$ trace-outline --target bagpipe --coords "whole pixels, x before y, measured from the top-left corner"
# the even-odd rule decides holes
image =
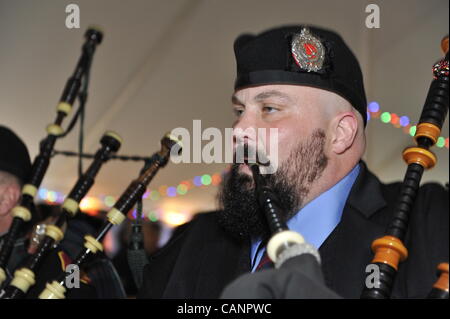
[[[408,251],[403,242],[407,231],[411,213],[420,184],[423,172],[434,167],[437,161],[436,155],[430,149],[437,141],[449,109],[449,68],[448,45],[448,35],[441,42],[441,47],[445,57],[433,65],[433,79],[428,91],[427,97],[419,120],[414,138],[416,146],[406,148],[403,152],[403,158],[408,165],[393,217],[386,230],[384,237],[377,239],[372,243],[371,247],[375,255],[371,264],[380,269],[379,283],[373,287],[364,287],[360,298],[381,299],[390,298],[399,264],[408,257]],[[448,262],[437,265],[438,270],[442,273],[430,292],[428,298],[449,298],[448,273]]]
[[[269,269],[241,276],[226,287],[222,293],[222,298],[323,298],[335,299],[340,297],[326,287],[320,265],[320,255],[314,247],[305,242],[301,234],[289,230],[286,224],[280,217],[282,206],[276,196],[271,190],[260,171],[260,164],[248,164],[251,168],[255,185],[255,191],[260,209],[265,216],[271,235],[266,247],[268,257],[275,264],[275,269]],[[383,299],[390,298],[399,263],[407,258],[408,252],[403,243],[408,227],[408,222],[423,172],[436,164],[436,156],[429,150],[437,141],[448,111],[449,103],[449,79],[448,36],[441,41],[441,47],[445,57],[433,65],[433,77],[417,128],[415,139],[417,146],[406,148],[403,152],[403,157],[408,166],[393,217],[387,228],[385,236],[374,241],[371,247],[375,255],[371,264],[380,269],[379,278],[376,284],[364,287],[361,295],[361,299]],[[427,298],[438,299],[449,299],[449,267],[448,262],[437,265],[440,276],[431,289]]]
[[[87,259],[91,255],[103,250],[103,246],[101,242],[109,230],[115,225],[119,225],[126,219],[126,215],[129,211],[145,193],[147,187],[161,167],[163,167],[167,164],[171,154],[172,148],[176,146],[177,152],[181,152],[181,143],[169,134],[167,134],[161,140],[161,150],[152,155],[152,160],[148,163],[143,171],[138,178],[132,181],[113,207],[107,214],[107,219],[95,238],[90,235],[85,235],[85,241],[83,250],[79,253],[73,264],[80,267]],[[66,273],[62,272],[56,279],[46,284],[46,287],[39,296],[40,299],[64,299],[67,291],[66,282]]]
[[[69,125],[69,129],[65,133],[61,126],[63,121],[70,113],[76,99],[79,95],[84,81],[87,79],[96,47],[102,42],[103,36],[102,32],[93,28],[89,28],[84,35],[86,40],[82,48],[82,52],[75,69],[72,75],[67,81],[57,107],[57,114],[53,123],[46,127],[47,137],[42,140],[40,144],[39,153],[34,159],[28,179],[22,189],[22,194],[20,203],[12,209],[13,220],[8,232],[3,242],[2,248],[0,252],[0,286],[6,279],[6,268],[15,243],[22,229],[27,222],[31,220],[34,201],[35,197],[49,166],[53,150],[57,140],[66,135],[75,122],[78,116],[74,117],[73,124]]]
[[[40,243],[36,252],[27,259],[25,266],[15,271],[13,280],[5,289],[5,294],[1,297],[6,298],[17,298],[24,297],[31,286],[35,284],[36,272],[52,248],[64,238],[63,226],[71,218],[77,214],[80,202],[86,195],[95,182],[95,178],[103,164],[109,160],[111,154],[117,152],[121,145],[122,141],[119,135],[113,132],[106,132],[101,141],[101,147],[96,153],[94,159],[87,170],[78,180],[63,203],[61,211],[54,224],[47,225],[45,231],[45,237]]]
[[[61,206],[61,210],[54,223],[45,226],[45,237],[40,241],[36,252],[27,257],[24,263],[14,272],[14,276],[10,282],[6,282],[7,277],[6,268],[13,249],[14,244],[26,223],[31,220],[34,206],[34,198],[49,166],[51,158],[55,154],[54,147],[57,139],[66,136],[75,123],[78,111],[65,133],[61,126],[63,120],[70,112],[77,97],[80,97],[80,108],[84,106],[86,91],[82,90],[87,86],[89,71],[96,46],[102,42],[103,34],[95,29],[88,29],[85,35],[86,41],[82,48],[82,54],[72,75],[68,80],[57,108],[57,117],[54,123],[47,127],[48,136],[40,143],[40,152],[34,160],[29,178],[22,190],[21,203],[13,209],[13,221],[3,243],[0,255],[0,287],[5,284],[0,298],[7,299],[24,298],[37,281],[39,277],[40,268],[51,251],[57,247],[64,237],[64,227],[79,211],[80,202],[84,198],[95,183],[95,179],[103,164],[110,160],[119,149],[122,143],[122,138],[115,132],[107,131],[100,140],[101,146],[96,152],[91,163],[85,172],[81,174]],[[171,154],[179,155],[182,149],[181,142],[167,133],[161,140],[161,149],[148,158],[144,158],[145,164],[137,179],[133,180],[112,208],[107,214],[107,220],[95,237],[87,234],[84,238],[84,246],[71,264],[80,267],[93,255],[104,250],[101,242],[112,226],[120,224],[126,219],[126,215],[138,201],[142,199],[147,187],[161,167],[166,166]],[[55,275],[53,281],[47,283],[39,298],[43,299],[54,298],[65,298],[65,292],[71,287],[65,287],[66,272],[62,272],[60,276]],[[137,160],[133,157],[128,159]]]

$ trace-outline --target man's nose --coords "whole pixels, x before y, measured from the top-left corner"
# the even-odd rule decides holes
[[[233,127],[233,139],[234,143],[240,142],[241,143],[246,143],[254,141],[256,137],[258,126],[258,120],[255,114],[251,112],[245,111],[238,120]]]
[[[234,124],[233,127],[238,129],[245,130],[248,128],[256,128],[257,121],[255,112],[250,109],[246,109],[248,110],[245,110]]]

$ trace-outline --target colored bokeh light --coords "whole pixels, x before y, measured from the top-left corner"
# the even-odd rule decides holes
[[[147,214],[148,219],[153,222],[159,221],[158,220],[158,215],[156,211],[153,210],[151,211]]]
[[[397,114],[393,113],[390,114],[391,117],[390,122],[395,125],[398,124],[399,124],[399,118]]]
[[[186,180],[179,183],[182,185],[185,185],[187,190],[189,190],[193,188],[193,186],[191,182]]]
[[[105,196],[104,200],[104,204],[108,207],[110,207],[114,206],[114,205],[116,201],[114,197],[112,196]]]
[[[150,192],[150,199],[154,201],[159,200],[160,196],[160,193],[157,191],[154,190]]]
[[[408,116],[401,116],[399,120],[400,125],[403,127],[405,127],[410,124],[410,121]]]
[[[383,112],[380,117],[381,121],[384,123],[389,123],[391,120],[391,114],[388,112]]]
[[[212,181],[212,179],[210,175],[208,174],[204,174],[203,176],[202,174],[201,180],[202,184],[206,186],[210,185]]]
[[[441,136],[442,137],[439,137],[436,143],[436,146],[440,148],[444,147],[445,145],[445,138]]]
[[[167,196],[171,197],[175,197],[177,194],[177,189],[175,187],[171,186],[172,187],[168,187],[167,190]]]
[[[174,211],[168,211],[163,214],[163,216],[164,222],[173,227],[175,227],[185,223],[189,220],[189,218],[185,213]]]
[[[380,109],[380,107],[378,103],[376,102],[371,102],[368,104],[368,108],[369,112],[374,113],[378,112]]]
[[[41,199],[46,199],[47,197],[47,191],[48,193],[47,189],[43,188],[41,188],[40,190],[39,188],[38,194]]]
[[[188,187],[184,184],[179,184],[177,187],[177,193],[181,195],[185,195],[187,193],[188,189]]]
[[[221,183],[222,179],[221,175],[217,173],[212,175],[212,185],[217,186]]]
[[[86,197],[81,200],[79,207],[81,211],[88,213],[91,215],[95,215],[101,208],[102,207],[102,203],[99,198],[93,197]]]
[[[166,194],[167,190],[168,187],[165,185],[163,185],[159,187],[158,190],[160,195],[163,196]]]
[[[203,185],[202,183],[202,179],[201,176],[195,176],[193,180],[193,184],[198,187]]]

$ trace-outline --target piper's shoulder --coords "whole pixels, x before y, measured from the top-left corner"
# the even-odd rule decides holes
[[[447,182],[445,185],[439,182],[429,181],[431,182],[426,182],[421,185],[419,189],[419,196],[434,197],[444,196],[448,197],[449,193],[449,185]],[[385,184],[384,185],[385,188],[391,191],[400,191],[400,190],[402,186],[402,182],[394,182]]]

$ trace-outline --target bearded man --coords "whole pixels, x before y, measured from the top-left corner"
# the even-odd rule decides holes
[[[339,35],[328,30],[300,25],[275,28],[257,35],[241,35],[234,44],[237,66],[237,75],[232,104],[237,117],[233,127],[240,130],[266,128],[276,128],[278,133],[278,169],[266,178],[283,208],[282,217],[291,230],[301,233],[307,242],[319,250],[323,275],[327,287],[343,298],[359,298],[365,283],[365,267],[372,260],[371,243],[377,238],[382,237],[391,218],[401,183],[384,185],[368,169],[361,159],[365,150],[366,100],[361,69],[355,56]],[[223,181],[219,195],[221,210],[213,213],[199,214],[193,221],[179,229],[166,246],[153,256],[144,271],[144,283],[139,296],[145,298],[218,298],[225,287],[241,274],[258,271],[270,265],[264,257],[269,231],[256,199],[252,172],[246,164],[234,163]],[[426,297],[436,279],[435,270],[439,262],[448,261],[448,193],[441,185],[429,184],[420,188],[410,222],[410,229],[405,241],[409,254],[408,260],[400,265],[391,297],[409,298]]]

